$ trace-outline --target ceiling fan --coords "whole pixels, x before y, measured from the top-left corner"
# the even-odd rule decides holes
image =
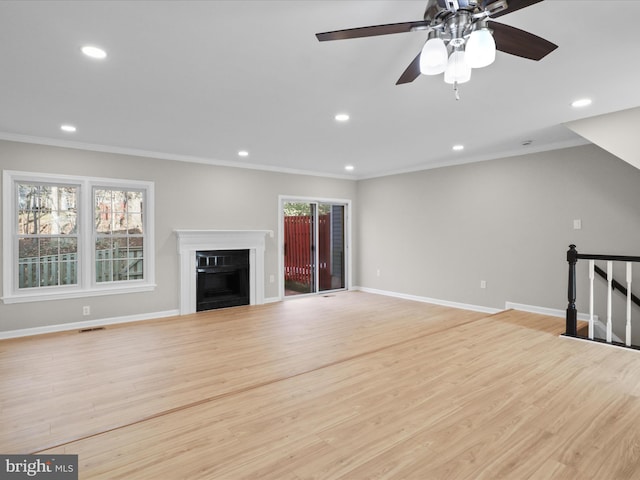
[[[423,48],[399,78],[395,85],[413,82],[420,74],[433,75],[445,73],[445,82],[453,84],[457,94],[457,85],[469,81],[472,68],[480,68],[492,64],[497,50],[524,58],[538,61],[556,49],[557,45],[528,32],[490,20],[544,1],[542,0],[428,0],[423,20],[371,26],[326,32],[315,34],[319,41],[325,41],[375,36],[424,30],[428,32],[427,40]]]

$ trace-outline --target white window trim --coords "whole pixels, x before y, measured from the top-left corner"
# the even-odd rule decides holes
[[[86,297],[151,291],[155,289],[155,265],[154,182],[144,181],[48,174],[4,170],[3,175],[3,190],[2,194],[3,212],[2,224],[3,228],[3,295],[1,299],[5,304]],[[78,234],[78,254],[80,261],[78,272],[78,285],[47,287],[19,290],[17,284],[17,246],[14,233],[17,217],[15,186],[18,182],[38,182],[74,185],[79,187],[78,214],[80,228]],[[140,280],[100,283],[95,282],[95,263],[92,252],[94,235],[93,228],[93,187],[101,187],[145,190],[144,230],[145,234],[144,248],[145,268],[145,278]]]

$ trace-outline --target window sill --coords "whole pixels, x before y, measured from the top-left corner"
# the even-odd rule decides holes
[[[147,292],[155,290],[157,284],[151,284],[146,283],[130,286],[114,286],[107,288],[99,287],[88,290],[71,290],[51,292],[34,292],[5,295],[1,299],[4,304],[25,303],[32,302],[69,299],[91,297],[109,295],[117,295],[133,293]]]

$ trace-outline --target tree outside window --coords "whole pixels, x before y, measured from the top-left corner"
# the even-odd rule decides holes
[[[104,188],[95,188],[94,195],[96,283],[142,279],[144,275],[144,238],[143,215],[144,192]]]
[[[18,213],[17,217],[18,251],[18,285],[19,289],[65,285],[74,285],[78,283],[78,256],[77,220],[78,186],[72,186],[41,184],[19,183],[17,187],[17,195]]]

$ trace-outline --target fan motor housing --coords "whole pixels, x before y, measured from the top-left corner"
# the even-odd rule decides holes
[[[441,25],[453,16],[456,17],[465,12],[471,15],[474,20],[485,18],[502,11],[508,9],[508,0],[428,0],[426,9],[424,15],[424,20],[431,26]]]
[[[473,12],[478,8],[479,0],[428,0],[424,16],[424,20],[432,23],[434,22],[439,23],[451,14],[455,14],[459,10],[465,10]]]

